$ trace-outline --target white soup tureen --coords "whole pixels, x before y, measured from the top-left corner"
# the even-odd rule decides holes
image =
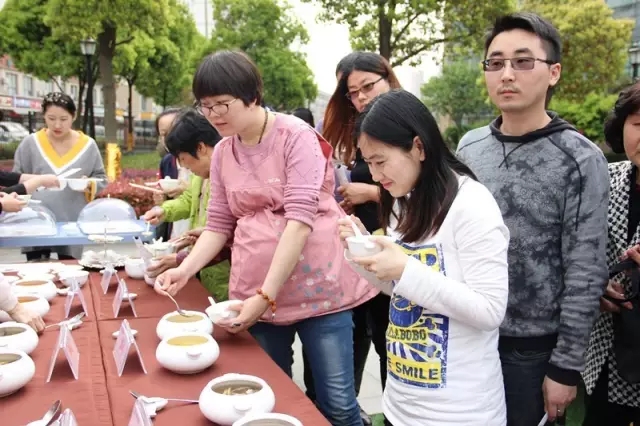
[[[199,407],[204,416],[212,422],[225,426],[231,426],[246,415],[268,413],[272,411],[275,405],[275,396],[271,388],[264,380],[254,376],[231,373],[216,378],[209,382],[202,391],[199,398]]]
[[[235,318],[239,316],[239,311],[229,309],[230,307],[235,306],[242,305],[243,302],[240,300],[226,300],[228,301],[219,302],[212,305],[208,307],[205,311],[208,316],[214,324],[218,323],[221,319],[230,319]]]
[[[143,258],[128,258],[124,263],[125,271],[128,276],[133,279],[143,279],[145,272],[145,266]]]
[[[0,349],[0,398],[10,395],[17,391],[27,384],[33,378],[35,371],[35,365],[32,359],[24,351],[9,349]]]
[[[13,285],[14,290],[16,294],[25,294],[38,295],[44,298],[49,302],[57,296],[57,288],[52,280],[36,279],[29,279],[27,278],[16,281]]]
[[[33,294],[22,294],[18,293],[16,296],[19,303],[21,303],[26,308],[42,317],[48,313],[50,309],[50,306],[48,302],[45,298],[38,295]],[[5,311],[0,311],[0,323],[11,321],[13,320]]]
[[[162,317],[158,323],[156,329],[156,333],[159,339],[162,340],[171,335],[185,333],[185,332],[190,333],[197,332],[211,335],[213,331],[213,325],[210,319],[203,313],[195,311],[189,311],[184,311],[188,316],[184,316],[175,311],[167,314]]]
[[[219,346],[210,334],[194,332],[188,332],[186,333],[174,334],[167,337],[161,341],[156,350],[156,358],[161,366],[169,370],[181,374],[193,374],[198,373],[210,367],[218,359],[220,352]]]
[[[24,324],[11,321],[0,324],[0,349],[13,349],[22,351],[29,355],[36,347],[39,340],[37,333],[29,326]]]
[[[232,426],[303,426],[301,421],[291,416],[278,413],[265,413],[263,414],[251,414],[244,417],[235,422]]]

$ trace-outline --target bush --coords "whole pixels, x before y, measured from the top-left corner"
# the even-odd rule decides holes
[[[447,128],[443,133],[443,137],[447,145],[453,150],[457,149],[458,144],[462,138],[468,131],[485,126],[489,124],[491,120],[481,120],[467,125],[463,125],[460,127],[453,125]]]
[[[10,142],[8,143],[0,143],[0,160],[13,160],[14,158],[15,152],[20,142]]]
[[[576,127],[578,131],[594,142],[602,142],[604,138],[603,133],[603,125],[606,118],[612,109],[617,99],[617,95],[604,95],[595,93],[591,93],[586,96],[582,102],[577,102],[567,101],[560,99],[553,99],[550,106],[551,110],[556,112],[564,119]]]
[[[108,197],[120,199],[130,204],[134,209],[138,217],[142,216],[143,214],[154,206],[153,197],[152,192],[130,186],[129,183],[134,183],[142,185],[150,179],[141,177],[142,173],[135,172],[150,172],[152,171],[128,170],[124,170],[121,177],[117,180],[108,184],[106,188],[99,193],[95,198],[106,198]],[[137,177],[128,177],[137,174]],[[154,170],[153,178],[156,178]]]

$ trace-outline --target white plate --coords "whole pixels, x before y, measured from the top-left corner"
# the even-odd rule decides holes
[[[92,235],[88,235],[87,238],[88,240],[99,243],[115,243],[119,242],[123,240],[123,237],[114,235],[108,235],[94,234]]]

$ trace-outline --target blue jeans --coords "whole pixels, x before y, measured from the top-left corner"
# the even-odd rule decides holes
[[[544,402],[542,387],[551,354],[551,350],[520,350],[512,347],[506,348],[501,345],[499,349],[505,388],[505,392],[507,411],[507,426],[537,426],[544,415]]]
[[[333,426],[363,426],[355,394],[354,379],[353,345],[346,342],[353,342],[353,325],[352,312],[348,310],[342,312],[306,319],[291,325],[283,326],[260,322],[251,327],[249,331],[261,346],[287,375],[292,377],[293,352],[292,345],[297,332],[307,355],[314,379],[317,406]]]

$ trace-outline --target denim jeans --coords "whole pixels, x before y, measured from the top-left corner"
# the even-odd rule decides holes
[[[283,326],[260,322],[248,330],[274,361],[288,376],[292,377],[293,352],[292,345],[297,332],[305,349],[315,382],[316,405],[333,426],[363,426],[356,398],[354,383],[353,345],[344,343],[353,341],[353,327],[352,312],[349,310],[332,314],[306,319],[291,325]]]
[[[506,348],[500,345],[499,350],[504,381],[507,412],[507,426],[537,426],[544,415],[544,399],[542,391],[543,382],[546,375],[548,363],[551,356],[551,350],[520,350],[512,347]]]

